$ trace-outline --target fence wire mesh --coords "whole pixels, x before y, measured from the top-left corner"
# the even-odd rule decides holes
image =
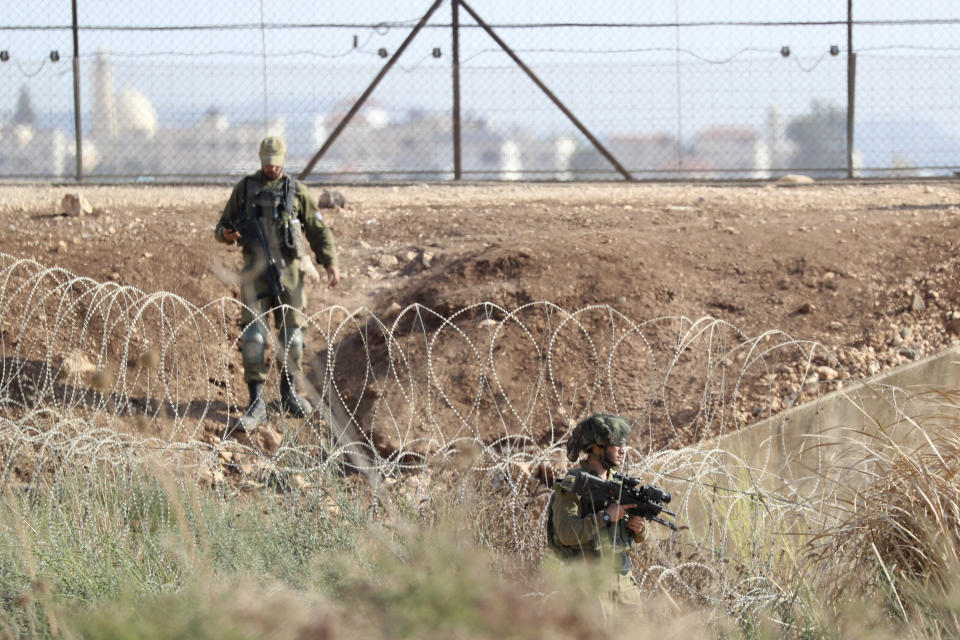
[[[40,0],[30,3],[5,2],[0,33],[0,179],[221,180],[256,168],[256,144],[268,132],[288,138],[288,169],[298,171],[309,165],[314,178],[348,181],[444,179],[545,180],[614,179],[762,179],[799,171],[819,177],[951,175],[957,163],[956,33],[960,9],[947,1],[911,3],[816,0],[798,5],[740,2],[733,6],[697,0],[648,4],[554,2],[514,3],[499,0],[338,3],[319,7],[314,3],[259,0],[212,4]]]

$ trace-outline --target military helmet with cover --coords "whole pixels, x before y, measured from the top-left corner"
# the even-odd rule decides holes
[[[624,444],[631,430],[630,423],[623,417],[602,413],[596,413],[580,422],[574,429],[567,443],[567,457],[572,463],[577,460],[581,452],[594,445],[620,446]]]

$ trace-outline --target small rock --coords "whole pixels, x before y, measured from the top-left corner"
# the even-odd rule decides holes
[[[61,201],[61,210],[65,215],[72,216],[88,215],[93,212],[93,208],[82,194],[67,193]]]
[[[61,374],[66,379],[91,373],[96,370],[95,366],[83,353],[78,350],[73,350],[63,360],[61,364]]]
[[[397,266],[399,262],[395,256],[391,254],[384,254],[379,257],[377,264],[384,269],[389,270]]]
[[[478,327],[484,328],[485,327],[491,328],[499,324],[499,322],[491,318],[486,318],[478,323]]]
[[[926,305],[922,297],[919,293],[915,292],[912,299],[911,306],[911,312],[920,312],[925,311]]]
[[[262,425],[257,431],[256,436],[262,451],[267,455],[272,456],[279,450],[283,439],[282,435],[270,427]]]
[[[898,350],[898,354],[903,356],[911,360],[917,360],[920,356],[920,352],[916,349],[904,347]]]
[[[818,366],[815,370],[816,374],[820,379],[825,380],[834,380],[839,377],[839,373],[834,369],[830,367],[826,366]]]
[[[339,191],[324,189],[318,198],[318,208],[341,208],[345,206],[345,199]]]
[[[798,314],[803,315],[809,314],[815,311],[815,306],[808,302],[799,306],[794,312],[794,314]]]
[[[202,469],[198,472],[197,481],[201,487],[213,488],[225,481],[225,477],[221,469]]]
[[[797,174],[787,174],[778,179],[777,182],[781,184],[810,184],[814,183],[814,179],[809,176]]]

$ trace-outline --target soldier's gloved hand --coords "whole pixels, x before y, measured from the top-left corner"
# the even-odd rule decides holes
[[[223,227],[221,231],[221,236],[227,244],[232,244],[241,238],[241,235],[237,230],[226,227]]]
[[[311,284],[317,284],[320,280],[320,276],[311,259],[307,256],[302,256],[300,259],[300,268],[305,281]]]

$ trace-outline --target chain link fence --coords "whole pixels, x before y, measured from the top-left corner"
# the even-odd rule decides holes
[[[797,4],[692,0],[655,3],[509,2],[505,0],[429,0],[325,4],[255,0],[216,3],[35,0],[31,3],[6,2],[0,32],[0,178],[108,181],[227,180],[257,168],[257,143],[265,134],[280,133],[288,139],[288,171],[336,182],[391,180],[474,180],[767,179],[794,172],[823,177],[949,176],[960,162],[956,38],[960,7],[945,1],[913,3],[819,0]]]

